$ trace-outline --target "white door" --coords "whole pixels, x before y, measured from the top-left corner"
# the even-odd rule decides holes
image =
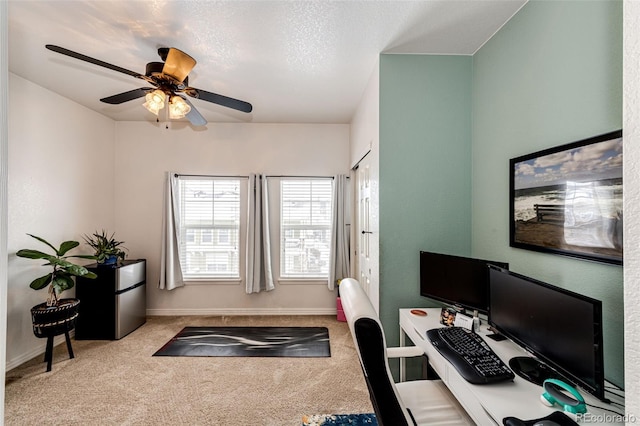
[[[371,163],[370,165],[371,154],[368,154],[359,162],[355,169],[357,176],[357,219],[356,238],[357,242],[356,249],[356,256],[357,262],[356,271],[356,275],[363,288],[377,311],[379,307],[377,280],[372,274],[375,269],[373,264],[376,260],[372,256],[374,248],[372,244],[377,244],[377,239],[372,230],[371,191]]]

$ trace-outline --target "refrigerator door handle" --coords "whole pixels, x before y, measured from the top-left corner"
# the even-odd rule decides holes
[[[118,295],[124,293],[133,289],[141,286],[146,284],[146,281],[142,281],[138,283],[124,289],[116,291],[115,294]]]

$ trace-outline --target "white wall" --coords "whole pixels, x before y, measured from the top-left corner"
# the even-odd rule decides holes
[[[42,237],[57,246],[64,240],[76,240],[82,242],[82,236],[97,229],[113,228],[114,168],[114,122],[109,119],[11,73],[9,77],[8,210],[8,276],[6,357],[8,370],[44,351],[46,339],[38,339],[32,334],[30,308],[46,299],[46,290],[35,291],[28,287],[33,279],[47,272],[40,262],[19,258],[15,254],[18,249],[34,248],[46,251],[47,247],[25,234],[30,233]],[[82,243],[74,253],[91,253],[89,247]],[[64,298],[75,294],[73,289],[62,294]]]
[[[369,287],[368,292],[373,305],[379,310],[379,176],[379,131],[380,121],[379,117],[380,101],[380,68],[378,59],[368,83],[352,120],[350,131],[350,165],[354,168],[366,153],[370,166],[370,224],[369,229],[372,233],[370,237],[370,257],[369,266],[371,266]],[[356,244],[352,244],[352,258],[358,263],[358,258],[354,250],[358,248]],[[357,199],[354,199],[354,213],[351,217],[358,218],[357,205]],[[355,265],[354,276],[360,280],[359,265]],[[354,176],[354,189],[357,183],[357,176]],[[352,234],[353,238],[356,242],[359,235]],[[354,190],[354,197],[358,197],[358,191]],[[357,227],[352,227],[353,231]]]
[[[7,159],[8,147],[8,115],[7,111],[8,99],[8,10],[6,1],[0,1],[0,377],[5,377],[6,351],[2,349],[6,342],[6,318],[7,306],[6,302],[7,288],[7,217],[6,213],[7,199],[8,163]],[[3,424],[4,414],[4,385],[0,389],[0,425]]]
[[[625,217],[632,219],[625,221],[624,238],[624,264],[625,366],[626,413],[635,415],[635,424],[640,418],[640,304],[640,246],[640,211],[640,2],[627,0],[624,4],[624,61],[623,80],[624,90],[623,123],[624,139],[624,207]],[[628,423],[632,423],[630,418]]]
[[[170,129],[150,123],[132,122],[117,122],[116,127],[115,185],[115,228],[118,238],[124,241],[131,258],[147,258],[147,313],[152,315],[203,314],[335,314],[335,294],[323,284],[279,284],[274,291],[248,295],[244,292],[244,284],[193,284],[170,291],[158,289],[163,186],[166,170],[187,174],[243,175],[253,172],[277,175],[329,176],[339,173],[347,173],[349,169],[349,125],[312,124],[209,124],[206,131],[196,131],[183,125],[172,123]]]
[[[378,58],[352,120],[350,128],[350,165],[353,166],[369,151],[375,149],[377,151],[379,143],[379,133],[380,73],[380,64]]]

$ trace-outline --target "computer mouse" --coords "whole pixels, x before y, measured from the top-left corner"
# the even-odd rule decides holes
[[[559,424],[553,421],[549,420],[542,420],[537,422],[532,426],[560,426]]]
[[[503,420],[503,424],[506,426],[526,426],[526,424],[521,420],[517,418],[513,417],[508,417]]]

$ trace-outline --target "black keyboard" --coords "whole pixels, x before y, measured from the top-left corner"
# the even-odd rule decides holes
[[[513,380],[514,374],[494,352],[480,336],[475,333],[460,327],[443,327],[427,331],[427,337],[442,356],[450,362],[464,379],[473,384],[485,384]]]

